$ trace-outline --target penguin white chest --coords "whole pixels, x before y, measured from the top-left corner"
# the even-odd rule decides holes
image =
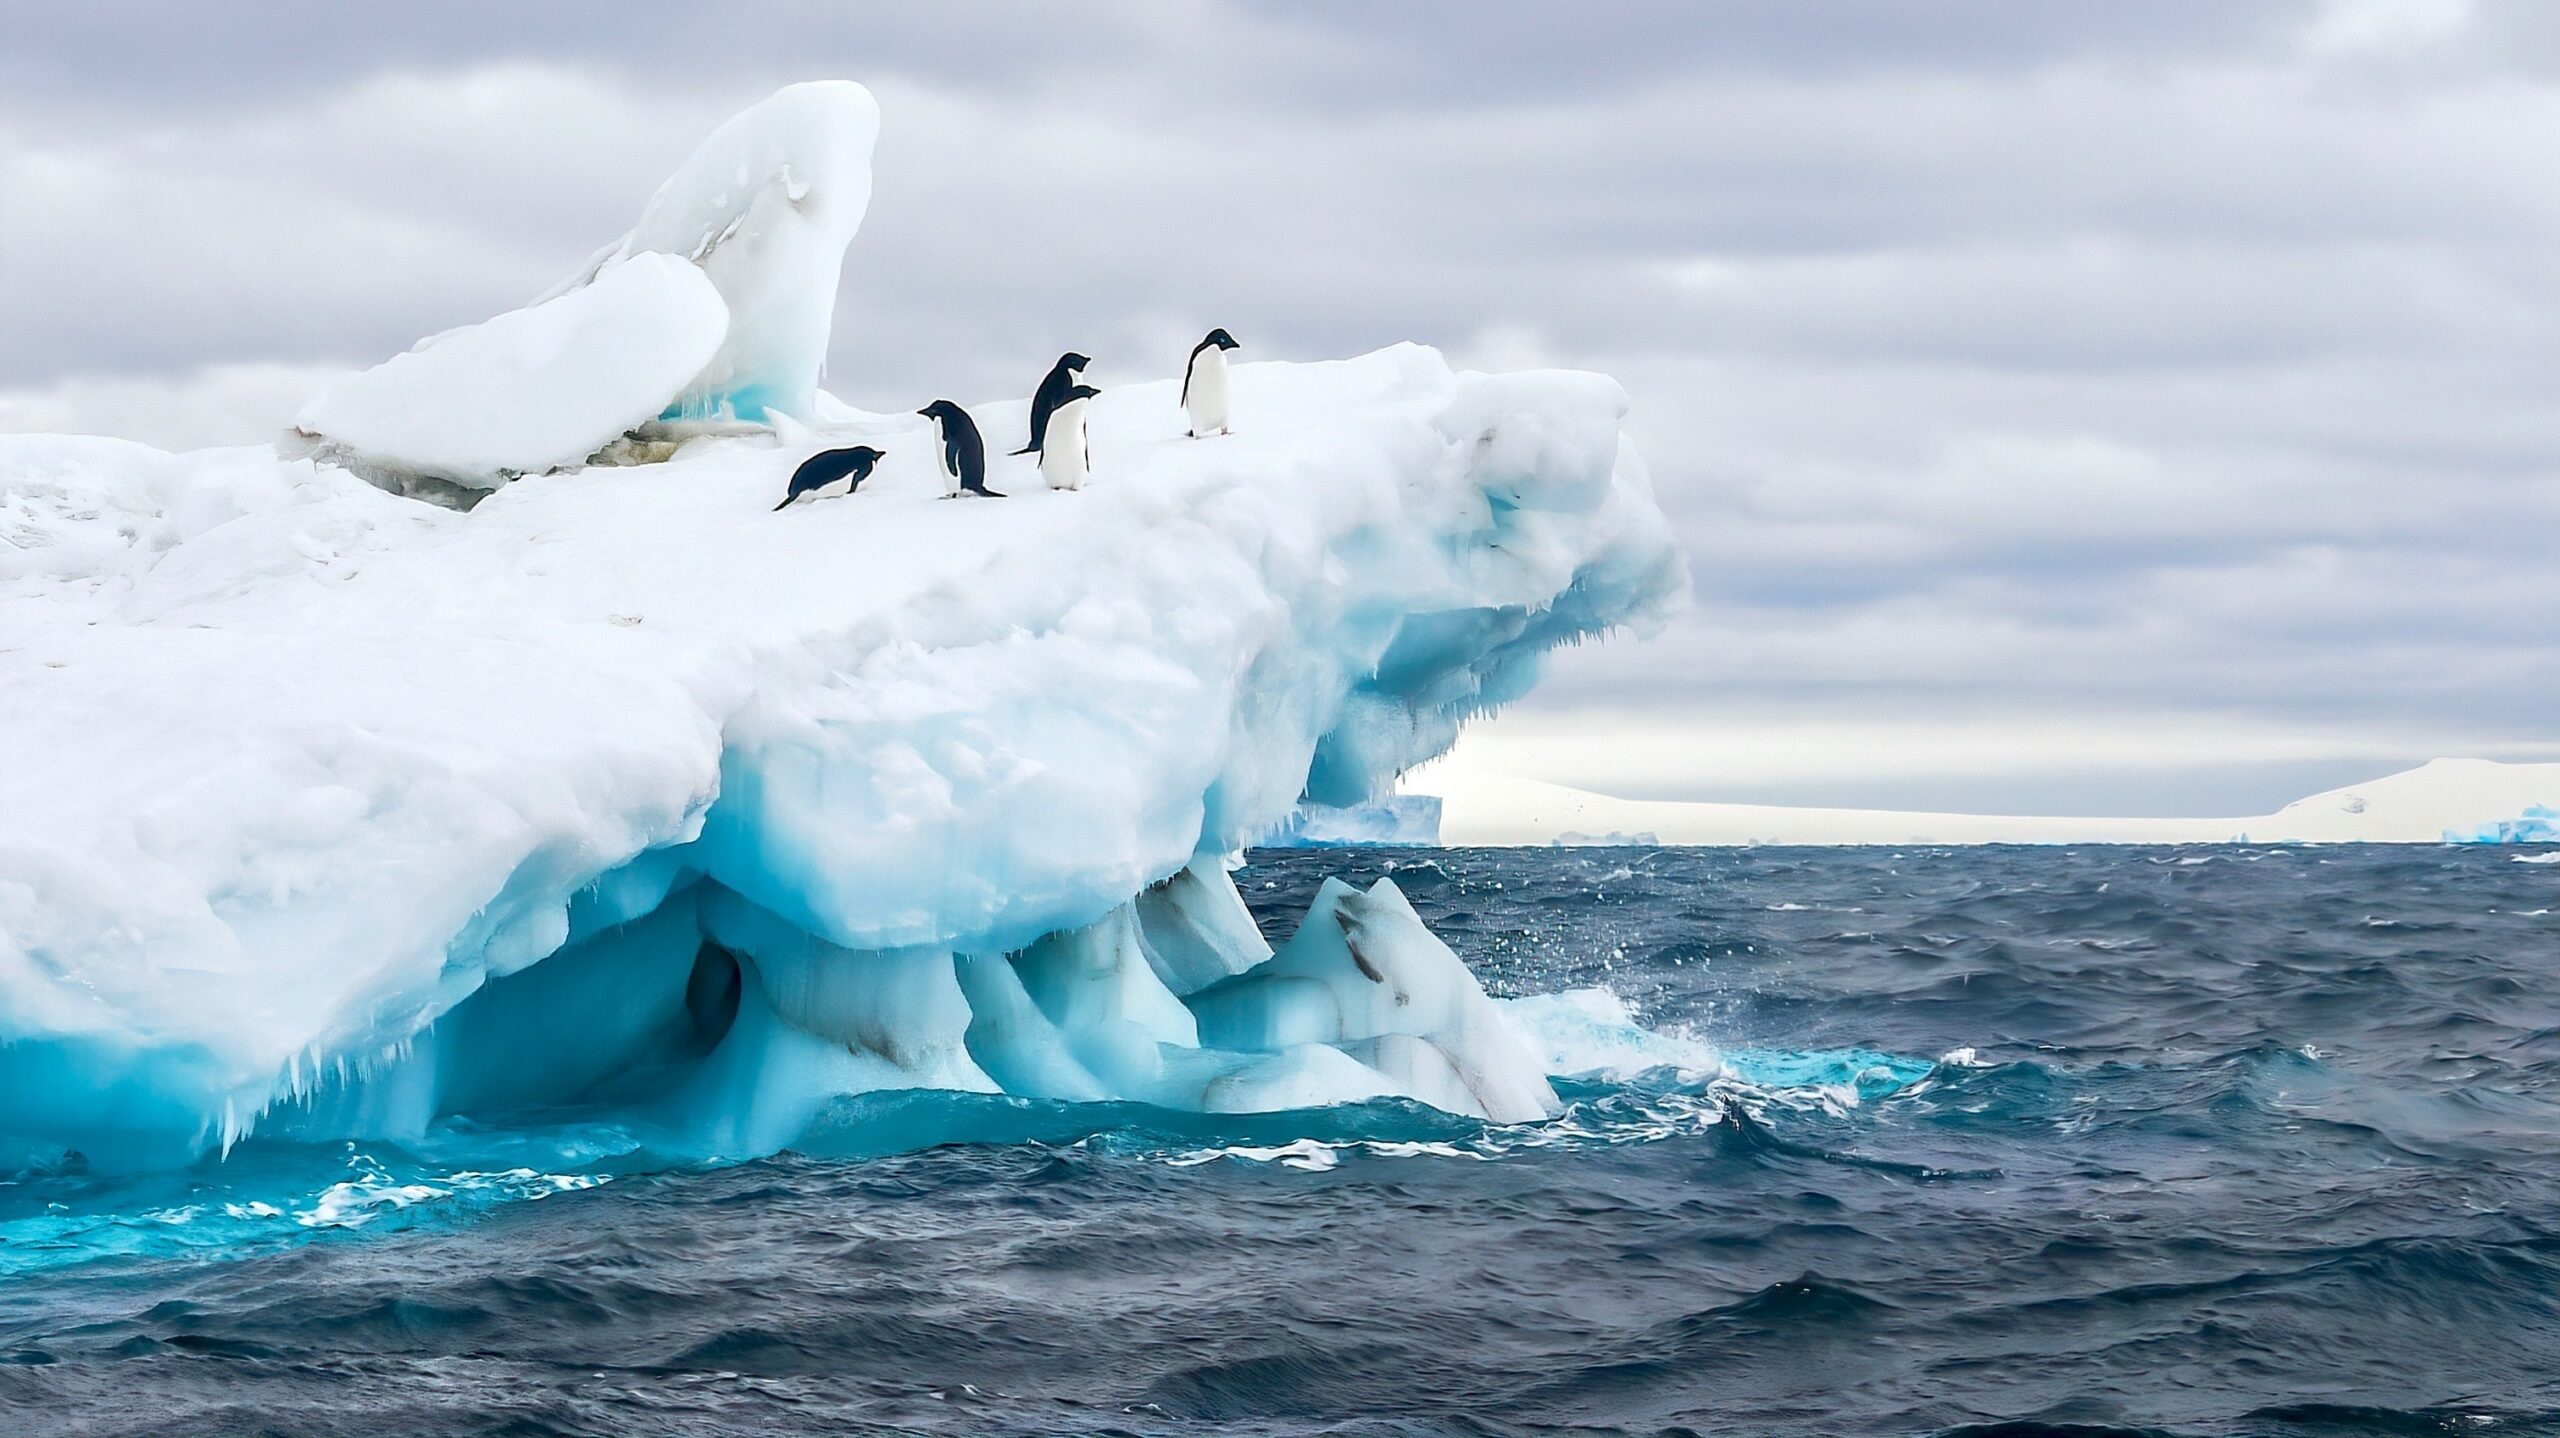
[[[940,463],[945,497],[956,497],[962,491],[962,478],[948,444],[941,442],[938,434],[934,448]]]
[[[1229,382],[1227,361],[1223,350],[1214,345],[1200,350],[1193,358],[1185,389],[1185,404],[1190,424],[1190,433],[1195,437],[1225,432],[1229,422]]]
[[[1053,490],[1080,490],[1090,471],[1085,411],[1088,401],[1077,399],[1057,407],[1050,416],[1044,435],[1040,466],[1045,481]]]

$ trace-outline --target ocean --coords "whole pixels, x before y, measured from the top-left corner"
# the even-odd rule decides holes
[[[189,1173],[112,1181],[73,1171],[0,1179],[0,1430],[10,1434],[1854,1434],[2560,1434],[2560,849],[2182,848],[1327,850],[1256,853],[1239,886],[1278,939],[1327,875],[1393,878],[1557,1061],[1585,1071],[1551,1122],[1497,1129],[1401,1103],[1235,1119],[932,1094],[849,1102],[799,1152],[717,1168],[656,1163],[606,1123],[450,1128],[418,1148],[257,1140]]]

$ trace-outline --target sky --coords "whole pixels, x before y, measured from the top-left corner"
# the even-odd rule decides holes
[[[652,3],[0,4],[0,429],[75,429],[181,446],[266,439],[329,377],[531,299],[626,229],[652,190],[721,119],[795,79],[859,78],[884,108],[872,211],[850,250],[826,383],[867,409],[1024,395],[1060,349],[1089,352],[1099,384],[1168,375],[1209,325],[1234,330],[1252,358],[1325,359],[1413,339],[1478,368],[1580,366],[1616,375],[1634,400],[1629,427],[1692,566],[1695,606],[1661,633],[1560,654],[1539,692],[1465,740],[1467,762],[1624,795],[2033,813],[2243,814],[2440,755],[2560,759],[2560,8],[2527,0],[2269,0],[2265,3],[1572,3],[905,5]]]

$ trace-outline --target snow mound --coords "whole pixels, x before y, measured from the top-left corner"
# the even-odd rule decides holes
[[[476,325],[439,335],[371,370],[347,377],[303,409],[297,426],[383,469],[487,489],[516,476],[578,464],[629,430],[659,416],[673,396],[701,373],[729,334],[729,314],[712,282],[694,265],[664,254],[640,254],[616,264],[586,286]]]
[[[407,353],[341,381],[302,410],[296,425],[329,453],[397,481],[421,477],[477,490],[585,461],[637,426],[657,419],[764,421],[772,411],[813,419],[844,254],[868,207],[879,111],[868,91],[850,81],[792,85],[723,124],[657,192],[630,233],[597,253],[579,273],[527,307],[431,337]]]
[[[1186,441],[1174,381],[1116,387],[1093,406],[1093,485],[1053,495],[1009,455],[988,478],[1014,499],[946,503],[925,420],[855,414],[793,444],[767,433],[695,437],[662,463],[529,477],[463,513],[399,498],[330,465],[254,449],[175,455],[112,441],[0,437],[0,746],[0,823],[0,1161],[74,1148],[101,1167],[182,1163],[258,1129],[318,1137],[412,1134],[443,1116],[604,1102],[710,1153],[768,1151],[846,1095],[909,1085],[1248,1109],[1399,1095],[1504,1120],[1549,1104],[1534,1055],[1393,891],[1329,892],[1286,950],[1270,954],[1219,861],[1280,826],[1302,801],[1361,804],[1533,682],[1544,651],[1663,613],[1684,585],[1640,461],[1617,437],[1625,396],[1600,376],[1454,374],[1434,351],[1407,346],[1336,364],[1237,366],[1233,402],[1255,422],[1212,444]],[[769,512],[811,448],[863,441],[889,453],[860,495]],[[1009,405],[980,413],[991,433],[1020,426]]]

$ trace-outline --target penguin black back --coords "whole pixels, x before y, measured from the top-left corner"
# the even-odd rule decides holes
[[[809,457],[794,471],[783,501],[775,507],[776,511],[786,507],[804,495],[850,476],[849,493],[857,489],[884,453],[868,445],[822,451]]]
[[[1090,364],[1089,358],[1075,351],[1062,354],[1035,391],[1031,406],[1029,442],[1014,455],[1033,453],[1041,449],[1048,420],[1057,405],[1063,402],[1066,391],[1076,383],[1076,372]]]
[[[985,487],[985,456],[981,434],[970,415],[955,402],[946,399],[936,401],[919,410],[918,414],[935,420],[941,440],[946,471],[957,478],[961,492],[990,497],[1004,497]]]

